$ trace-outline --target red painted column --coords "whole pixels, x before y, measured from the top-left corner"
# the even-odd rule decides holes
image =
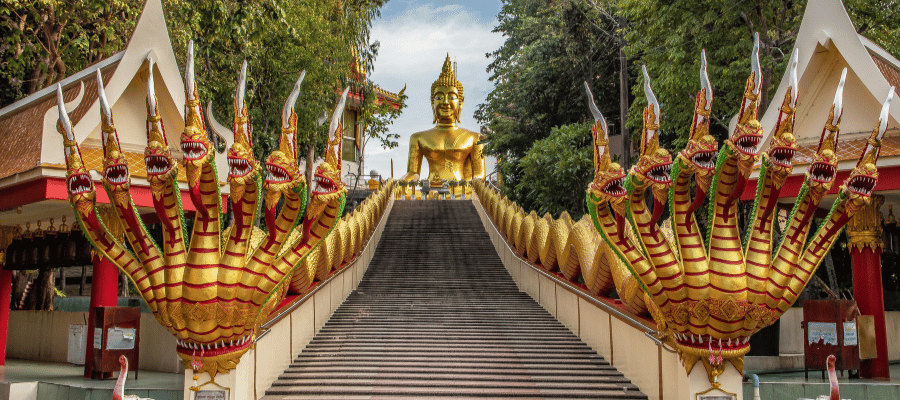
[[[118,280],[119,276],[118,271],[114,264],[99,254],[94,254],[92,259],[93,263],[93,270],[91,290],[90,309],[88,321],[87,342],[85,348],[86,354],[85,359],[84,378],[91,378],[91,371],[93,351],[94,325],[94,311],[96,307],[112,307],[117,305]]]
[[[872,379],[890,379],[883,293],[881,263],[881,256],[883,247],[882,234],[882,217],[880,208],[884,201],[884,197],[880,195],[873,195],[870,204],[864,207],[854,215],[847,225],[848,243],[852,257],[854,297],[857,303],[857,307],[862,315],[873,316],[876,339],[876,359],[861,360],[860,377]]]
[[[861,360],[860,377],[874,379],[890,379],[890,374],[888,362],[888,355],[881,267],[881,247],[874,250],[868,246],[860,250],[854,247],[851,251],[853,266],[853,280],[854,296],[861,314],[874,316],[874,325],[876,338],[877,358],[868,360]]]
[[[12,271],[0,270],[0,366],[5,365],[5,359],[7,344],[8,322],[9,318],[11,295]]]

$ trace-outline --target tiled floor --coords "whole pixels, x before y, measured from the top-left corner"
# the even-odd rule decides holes
[[[7,383],[30,382],[39,382],[37,388],[37,400],[77,400],[110,399],[116,380],[91,380],[82,378],[83,366],[60,363],[48,363],[11,359],[6,359],[6,366],[0,366],[0,382]],[[174,400],[183,398],[183,388],[184,376],[180,374],[140,371],[139,379],[135,380],[133,372],[129,374],[126,383],[126,394],[152,398],[156,400]]]
[[[805,398],[815,398],[820,395],[825,395],[829,393],[829,385],[827,377],[823,379],[820,371],[810,371],[808,380],[804,380],[804,371],[800,371],[760,375],[760,392],[762,400],[779,400]],[[844,376],[839,378],[841,397],[845,399],[861,400],[900,399],[900,364],[892,364],[890,368],[891,382],[864,380],[851,380]],[[751,382],[744,382],[744,399],[752,400],[753,387]]]

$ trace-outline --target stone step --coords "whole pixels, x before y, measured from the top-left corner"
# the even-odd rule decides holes
[[[350,295],[266,393],[265,400],[338,399],[555,399],[647,399],[635,385],[516,286],[500,260],[471,203],[426,201],[418,202],[396,202],[369,267],[357,289]]]

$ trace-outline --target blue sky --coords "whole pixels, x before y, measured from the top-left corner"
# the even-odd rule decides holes
[[[433,127],[429,100],[431,84],[438,76],[447,53],[457,64],[457,77],[464,86],[465,97],[460,126],[478,132],[480,128],[473,116],[475,109],[484,101],[493,86],[485,69],[490,61],[484,55],[499,48],[503,42],[502,35],[491,32],[497,24],[496,17],[501,8],[501,1],[436,1],[390,0],[382,10],[382,16],[373,23],[371,39],[380,41],[381,45],[371,78],[377,84],[388,91],[397,92],[406,84],[407,108],[391,127],[391,131],[401,135],[398,148],[386,150],[371,141],[366,149],[366,172],[374,169],[386,177],[390,175],[390,160],[394,159],[394,173],[397,178],[406,172],[409,141],[410,134]],[[423,163],[422,176],[427,176],[427,163]]]

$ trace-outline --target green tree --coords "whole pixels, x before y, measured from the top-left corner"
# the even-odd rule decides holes
[[[878,1],[866,0],[844,0],[845,6],[857,31],[882,47],[895,57],[900,58],[900,0],[882,0]]]
[[[568,211],[576,221],[586,212],[585,189],[593,177],[593,160],[591,152],[591,142],[590,123],[576,123],[553,128],[549,137],[536,141],[520,161],[522,176],[517,188],[530,201],[522,208],[535,210],[540,216],[547,212],[557,216],[563,211]]]
[[[500,156],[498,167],[504,180],[503,190],[505,194],[526,208],[555,209],[563,203],[541,203],[554,200],[546,195],[539,201],[532,197],[541,190],[528,180],[521,162],[537,140],[548,138],[553,128],[589,120],[582,84],[587,80],[597,96],[596,102],[612,124],[618,126],[619,72],[616,21],[606,12],[586,0],[574,0],[548,3],[534,0],[504,0],[495,32],[502,32],[506,38],[503,47],[487,55],[493,60],[488,68],[495,86],[484,104],[479,105],[475,115],[479,122],[488,124],[490,130],[485,147],[485,153]],[[571,194],[581,184],[568,175],[552,176],[562,184],[572,185],[564,191]]]
[[[143,4],[143,0],[40,0],[36,1],[4,0],[0,5],[0,80],[0,107],[7,105],[54,83],[122,49],[135,25]]]
[[[685,146],[690,128],[695,95],[699,90],[700,49],[706,49],[709,75],[715,96],[711,116],[711,133],[720,140],[726,138],[729,121],[738,110],[747,78],[750,73],[750,59],[754,32],[760,32],[760,55],[763,88],[760,98],[760,110],[766,108],[789,59],[806,4],[805,0],[757,0],[742,2],[725,2],[701,0],[650,1],[624,0],[620,2],[622,15],[632,22],[626,37],[628,44],[626,51],[636,69],[643,65],[647,66],[654,91],[661,104],[661,141],[664,147],[677,151]],[[641,85],[633,85],[632,92],[636,100],[631,104],[628,123],[634,132],[640,132],[642,111],[646,104]]]

